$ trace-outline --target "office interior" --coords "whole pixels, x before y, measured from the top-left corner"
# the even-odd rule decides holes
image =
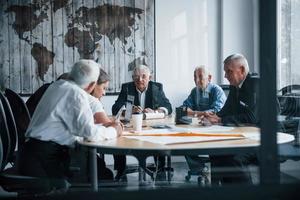
[[[140,0],[103,0],[83,1],[79,0],[43,1],[12,1],[1,0],[0,15],[0,59],[0,88],[3,92],[7,87],[19,94],[25,102],[34,91],[44,84],[54,81],[61,73],[69,71],[73,63],[82,58],[90,58],[96,60],[112,77],[106,96],[101,99],[106,112],[111,115],[111,108],[119,95],[121,83],[131,81],[132,65],[147,64],[152,72],[152,80],[163,84],[164,90],[172,105],[173,111],[181,105],[195,85],[193,75],[195,66],[206,65],[212,74],[212,82],[222,86],[230,84],[224,76],[223,61],[227,56],[236,53],[242,53],[248,60],[250,71],[258,74],[260,79],[260,91],[258,100],[261,138],[257,153],[260,162],[250,165],[253,184],[214,185],[209,182],[203,185],[199,184],[198,175],[193,176],[187,181],[188,168],[184,156],[171,156],[171,165],[173,169],[171,181],[161,180],[153,181],[148,177],[148,183],[141,186],[138,182],[138,171],[127,175],[127,182],[100,182],[98,192],[91,191],[89,181],[79,182],[85,178],[80,177],[68,193],[40,196],[34,198],[56,199],[65,198],[80,199],[85,198],[94,199],[98,198],[111,199],[148,199],[159,198],[192,199],[200,198],[215,199],[299,199],[300,177],[300,64],[300,0]],[[103,33],[97,37],[88,32],[88,26],[75,10],[85,7],[91,9],[104,5],[125,6],[138,9],[128,15],[134,18],[134,23],[127,26],[131,35],[127,37],[117,32]],[[293,135],[295,140],[286,144],[277,144],[276,135],[278,131]],[[2,187],[0,191],[0,197],[15,199],[18,194],[14,191],[7,191]],[[139,163],[134,157],[127,156],[127,165],[135,169]],[[105,155],[106,166],[113,170],[113,155]],[[105,22],[126,23],[125,15]],[[75,27],[85,32],[75,40],[75,32],[68,32]],[[35,3],[38,9],[23,16],[22,14],[26,8],[32,8]],[[36,22],[29,25],[25,20],[33,20],[34,16],[39,16]],[[90,44],[89,36],[92,40],[92,53],[84,44]],[[150,166],[154,164],[153,157],[146,159]],[[107,15],[113,15],[114,9],[107,8]],[[66,39],[68,34],[74,35],[73,41]],[[25,195],[20,198],[33,198]],[[2,176],[6,170],[1,170]],[[77,16],[77,21],[73,20]]]

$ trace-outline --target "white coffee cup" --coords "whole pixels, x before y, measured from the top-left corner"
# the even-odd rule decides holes
[[[199,119],[197,117],[193,117],[192,120],[192,125],[199,125]]]
[[[140,131],[142,130],[143,114],[141,113],[134,113],[136,114],[132,114],[132,120],[133,130],[136,131]]]

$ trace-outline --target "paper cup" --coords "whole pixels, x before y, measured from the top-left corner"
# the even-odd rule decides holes
[[[132,120],[133,130],[136,131],[141,131],[142,129],[143,114],[141,113],[137,113],[139,114],[132,114]]]

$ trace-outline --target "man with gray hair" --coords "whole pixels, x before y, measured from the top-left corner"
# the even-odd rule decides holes
[[[151,75],[150,70],[147,66],[143,65],[139,65],[134,68],[132,76],[133,82],[130,82],[122,84],[122,88],[118,98],[115,103],[112,107],[112,111],[113,115],[116,115],[120,108],[125,105],[127,101],[129,96],[133,97],[134,99],[132,112],[140,112],[149,113],[158,112],[165,113],[165,116],[172,114],[172,107],[168,99],[165,95],[162,84],[155,82],[151,81]],[[116,178],[117,180],[122,176],[125,169],[126,163],[126,156],[115,156],[115,168],[118,172]],[[158,157],[158,167],[161,171],[165,165],[165,157]]]
[[[257,111],[258,107],[256,103],[258,91],[258,77],[249,73],[249,67],[246,58],[240,54],[234,54],[227,57],[224,61],[225,78],[227,78],[230,84],[230,90],[224,106],[218,113],[206,113],[200,117],[204,124],[213,124],[234,125],[239,126],[243,124],[253,125],[253,126],[257,125],[258,121]],[[220,156],[210,156],[212,169],[211,168],[212,176],[212,182],[217,182],[216,180],[220,181],[224,184],[229,183],[252,183],[250,173],[247,165],[256,161],[256,156],[253,154],[242,154],[238,152],[236,154]],[[218,167],[226,168],[223,172],[217,169]]]
[[[24,147],[20,161],[20,172],[24,175],[39,177],[43,177],[50,182],[46,190],[57,189],[66,189],[68,186],[65,176],[69,166],[69,155],[68,151],[70,147],[73,147],[76,140],[76,136],[82,137],[90,141],[97,141],[115,138],[121,134],[123,129],[121,124],[117,122],[110,127],[107,128],[103,126],[95,124],[92,111],[89,102],[89,94],[94,88],[99,75],[99,65],[92,60],[80,60],[74,64],[68,80],[59,80],[51,84],[42,97],[36,108],[26,133],[27,140]]]
[[[227,99],[223,108],[217,113],[207,113],[202,116],[203,122],[208,123],[216,124],[221,123],[225,125],[229,124],[238,125],[242,123],[249,124],[255,124],[258,122],[257,113],[257,107],[256,103],[258,91],[258,77],[249,73],[249,68],[248,63],[246,59],[243,55],[239,54],[234,54],[229,56],[224,60],[224,64],[225,78],[229,81],[230,85],[230,90]]]
[[[128,94],[134,96],[133,108],[133,112],[143,112],[147,113],[156,112],[162,112],[168,115],[172,113],[172,109],[171,105],[169,101],[166,97],[161,83],[151,81],[151,76],[150,69],[144,65],[140,65],[134,68],[132,76],[133,82],[130,82],[122,84],[122,88],[118,98],[112,108],[113,115],[117,114],[120,108],[126,103]]]

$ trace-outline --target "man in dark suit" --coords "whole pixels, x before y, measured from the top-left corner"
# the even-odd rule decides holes
[[[163,90],[163,87],[161,83],[154,82],[150,80],[151,76],[150,70],[147,66],[143,65],[139,65],[133,70],[133,74],[132,76],[133,82],[123,83],[121,91],[115,103],[112,107],[112,114],[116,115],[120,108],[125,105],[128,100],[128,96],[134,97],[133,104],[133,113],[138,112],[150,113],[157,112],[163,112],[166,116],[172,113],[172,108],[170,103]],[[115,155],[115,168],[118,172],[116,178],[117,180],[123,175],[126,165],[126,156],[119,156]],[[164,168],[165,162],[165,157],[159,157],[157,162],[159,170]]]
[[[214,124],[233,125],[237,126],[244,124],[256,125],[258,123],[257,110],[257,105],[256,103],[258,91],[258,77],[250,74],[247,60],[242,54],[234,54],[227,57],[224,61],[225,78],[227,78],[230,84],[230,92],[223,108],[217,114],[209,113],[202,117],[202,123]],[[220,180],[224,183],[252,183],[250,174],[247,166],[250,162],[250,160],[254,160],[257,158],[253,155],[239,154],[238,153],[233,155],[219,156],[211,156],[212,168],[212,179],[215,178]],[[222,173],[215,171],[215,167],[220,167],[227,168],[227,173],[222,172]]]
[[[118,98],[115,103],[112,107],[112,115],[116,115],[120,108],[125,104],[127,100],[127,96],[130,95],[134,96],[133,108],[133,112],[163,112],[167,115],[172,114],[172,109],[171,105],[169,101],[166,97],[161,83],[154,82],[150,80],[151,78],[150,72],[149,68],[143,65],[140,65],[134,69],[132,79],[133,77],[133,82],[130,82],[122,84],[122,88]]]

